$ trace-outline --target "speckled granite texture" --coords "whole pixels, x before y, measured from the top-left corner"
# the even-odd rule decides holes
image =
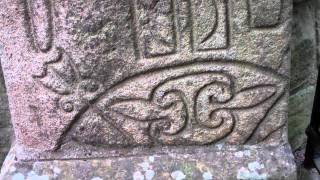
[[[33,162],[23,162],[15,160],[15,154],[11,153],[8,157],[3,168],[4,174],[3,179],[21,179],[25,178],[46,180],[44,179],[57,180],[63,179],[74,180],[92,180],[111,179],[156,180],[160,179],[163,180],[202,179],[206,180],[217,179],[283,179],[294,180],[296,177],[296,171],[291,154],[291,149],[286,146],[280,146],[272,148],[261,148],[250,146],[252,147],[222,147],[214,148],[210,147],[195,149],[193,153],[173,153],[151,154],[147,155],[126,157],[97,159],[77,160],[31,161]]]
[[[151,157],[156,158],[153,174],[161,174],[158,179],[166,179],[167,174],[176,180],[187,175],[182,172],[183,163],[189,163],[193,178],[207,177],[232,179],[269,178],[295,178],[293,157],[288,147],[287,132],[287,109],[289,90],[289,69],[292,1],[286,0],[134,0],[96,0],[90,1],[66,0],[1,0],[0,5],[0,40],[3,53],[1,59],[8,92],[10,110],[16,138],[9,157],[2,170],[2,177],[56,176],[48,171],[54,163],[64,167],[61,172],[67,177],[77,176],[90,177],[92,173],[99,174],[100,168],[94,169],[96,163],[112,169],[101,174],[107,179],[116,176],[121,179],[148,175],[134,169]],[[89,172],[74,166],[88,166]],[[195,164],[205,164],[203,170]]]

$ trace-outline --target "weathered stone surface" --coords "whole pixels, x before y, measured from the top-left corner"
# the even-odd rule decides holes
[[[288,178],[294,175],[292,156],[283,152],[287,144],[287,112],[289,65],[290,56],[289,47],[291,1],[231,0],[122,0],[118,1],[108,0],[81,1],[77,0],[62,1],[38,0],[31,1],[4,0],[0,2],[0,40],[4,52],[1,57],[9,96],[9,100],[16,140],[13,150],[16,162],[28,167],[26,160],[33,162],[45,160],[68,159],[103,158],[117,157],[115,168],[124,168],[124,172],[133,173],[128,165],[127,170],[120,161],[135,164],[138,158],[146,154],[159,155],[164,163],[169,162],[171,153],[186,155],[179,163],[211,154],[209,168],[229,170],[221,162],[233,164],[232,172],[222,171],[217,177],[233,178],[240,167],[245,174],[249,160],[264,158],[263,163],[274,161],[274,157],[282,157],[273,166],[284,170],[279,173],[277,168],[268,169],[271,178],[281,174]],[[258,148],[256,155],[245,158],[234,156],[231,148],[239,148],[245,145]],[[214,148],[226,145],[225,149],[214,152]],[[11,176],[7,168],[3,169],[4,176]],[[5,167],[11,166],[9,159]],[[263,150],[273,147],[273,151]],[[247,161],[247,165],[239,164]]]
[[[268,27],[272,27],[278,24],[280,20],[281,9],[282,7],[281,2],[282,4],[281,0],[271,0],[267,1],[263,0],[250,0],[250,13],[251,11],[250,17],[251,22],[250,22],[252,27],[261,28]]]
[[[310,121],[317,75],[318,71],[317,67],[319,59],[318,53],[319,45],[319,38],[317,35],[319,32],[319,23],[317,23],[319,16],[316,10],[316,1],[306,1],[298,4],[294,4],[293,15],[293,27],[292,40],[291,44],[292,48],[291,74],[290,85],[289,119],[289,141],[294,151],[302,147],[306,142],[306,136],[304,132]]]
[[[293,150],[295,150],[303,146],[306,142],[306,136],[305,131],[310,122],[311,114],[313,105],[313,101],[315,92],[315,87],[313,86],[309,86],[307,87],[302,89],[290,97],[289,110],[289,124],[288,129],[289,137],[289,141]]]
[[[10,153],[2,170],[7,172],[3,179],[8,179],[12,178],[21,179],[47,179],[58,180],[63,179],[74,180],[123,179],[144,180],[159,179],[164,180],[201,179],[205,180],[218,179],[288,179],[292,180],[295,179],[295,167],[289,165],[294,163],[291,157],[291,150],[286,146],[280,146],[272,148],[259,148],[252,146],[251,147],[235,148],[226,147],[208,148],[209,147],[194,149],[194,153],[174,153],[126,157],[89,160],[47,161],[25,162],[14,161],[15,155]]]
[[[291,94],[295,93],[302,88],[306,87],[310,85],[315,85],[317,76],[317,47],[318,43],[317,37],[316,16],[315,6],[313,2],[309,1],[295,6],[293,13],[293,20],[292,47],[291,80],[290,84]]]

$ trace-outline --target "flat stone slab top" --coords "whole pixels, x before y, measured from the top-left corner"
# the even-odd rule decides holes
[[[283,178],[292,179],[295,175],[295,167],[287,140],[287,112],[290,51],[289,46],[292,1],[287,0],[91,0],[0,0],[0,56],[7,87],[10,109],[15,135],[15,141],[2,170],[0,178],[39,176],[46,176],[50,179],[59,179],[68,177],[75,179],[142,179],[183,179],[187,177],[195,179],[254,179]]]
[[[102,180],[106,179],[161,180],[178,180],[187,179],[220,180],[248,179],[252,180],[273,179],[287,179],[292,180],[296,179],[296,170],[291,154],[290,148],[283,146],[272,148],[245,147],[243,148],[229,148],[225,151],[226,147],[218,147],[214,148],[199,148],[193,151],[188,152],[176,152],[178,153],[166,152],[150,155],[130,156],[115,158],[91,159],[54,160],[46,161],[18,161],[14,160],[15,155],[11,154],[7,157],[6,166],[3,167],[4,174],[3,179],[15,179],[19,180],[24,178],[28,180],[52,180]]]

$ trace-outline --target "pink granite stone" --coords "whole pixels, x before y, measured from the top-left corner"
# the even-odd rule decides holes
[[[232,148],[288,148],[286,135],[289,55],[288,44],[290,35],[291,1],[274,0],[270,1],[254,0],[243,1],[229,0],[96,0],[89,1],[69,0],[2,0],[0,5],[0,33],[1,59],[7,87],[11,114],[16,139],[12,150],[18,161],[31,161],[65,159],[107,158],[169,153],[188,154],[197,157],[197,149],[224,147],[218,151],[231,152]],[[291,163],[278,163],[284,168],[293,169],[290,152],[283,160]],[[236,158],[230,153],[230,161],[240,162],[243,157]],[[212,163],[212,168],[221,166]],[[235,177],[229,173],[226,177]]]

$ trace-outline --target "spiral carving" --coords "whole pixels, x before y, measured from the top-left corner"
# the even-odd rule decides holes
[[[186,107],[187,105],[185,101],[185,96],[182,91],[174,90],[169,90],[171,91],[163,92],[159,92],[158,90],[158,94],[155,94],[153,101],[157,104],[162,108],[165,109],[163,115],[165,118],[159,121],[152,122],[149,130],[150,136],[157,140],[166,139],[167,136],[172,136],[176,135],[184,129],[186,125],[188,117],[187,111]]]
[[[255,119],[254,115],[257,116],[255,124],[262,119],[268,109],[263,108],[259,109],[260,106],[274,102],[275,93],[277,92],[276,86],[270,84],[251,86],[237,82],[234,77],[227,73],[215,72],[209,72],[189,73],[178,75],[163,79],[159,75],[156,82],[151,86],[144,84],[146,80],[142,78],[141,83],[135,79],[127,85],[127,91],[123,91],[123,86],[113,93],[117,95],[110,99],[106,112],[112,112],[112,119],[119,124],[119,129],[125,127],[121,130],[133,138],[133,143],[140,144],[152,144],[177,145],[181,144],[196,145],[200,145],[213,143],[238,133],[243,133],[236,129],[240,128],[235,124],[248,123]],[[256,109],[257,113],[252,115],[252,109]],[[240,115],[244,113],[249,112],[247,117]],[[150,76],[150,81],[154,80],[155,76]],[[137,87],[137,91],[133,91],[132,87]],[[141,141],[142,136],[145,140]],[[128,93],[128,95],[122,94],[123,93]],[[250,131],[246,134],[250,135]],[[136,94],[138,91],[140,95]]]
[[[229,84],[228,84],[221,82],[214,82],[214,83],[207,85],[200,89],[198,93],[197,100],[195,101],[196,103],[196,110],[195,110],[198,123],[206,127],[211,128],[216,128],[220,126],[225,122],[223,121],[234,121],[233,117],[232,116],[228,110],[223,109],[219,109],[218,105],[221,104],[225,103],[232,99],[233,95],[232,96],[232,91]]]

